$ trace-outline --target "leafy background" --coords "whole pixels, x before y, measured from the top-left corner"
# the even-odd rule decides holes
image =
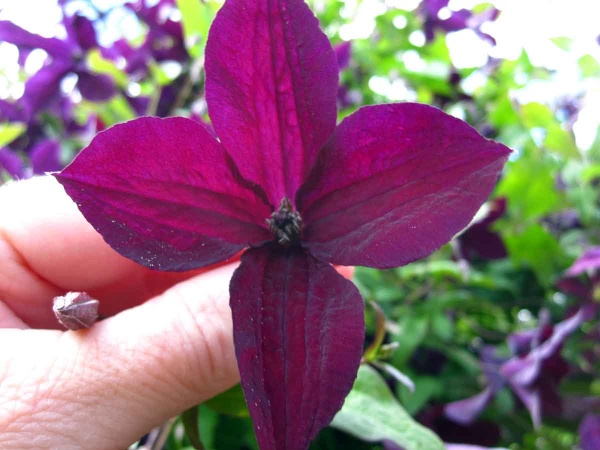
[[[508,58],[493,57],[501,42],[495,40],[494,27],[507,13],[500,4],[474,3],[466,10],[445,1],[311,0],[310,4],[335,47],[340,65],[339,119],[363,105],[406,100],[432,104],[469,122],[487,137],[497,139],[515,150],[495,191],[469,229],[428,258],[405,267],[385,271],[357,268],[354,280],[365,298],[368,329],[364,365],[341,413],[315,440],[310,449],[378,449],[433,450],[441,448],[436,434],[453,449],[452,443],[526,450],[596,449],[579,440],[579,427],[584,416],[600,412],[600,329],[597,310],[566,334],[557,338],[557,328],[584,306],[598,302],[597,275],[594,271],[570,277],[564,273],[586,250],[600,244],[600,121],[592,106],[600,91],[599,44],[592,39],[584,51],[572,35],[558,36],[544,43],[563,64],[550,65],[525,48]],[[204,97],[203,49],[209,26],[221,3],[208,0],[165,0],[128,2],[58,1],[64,16],[55,36],[71,51],[56,53],[56,42],[17,39],[14,34],[0,32],[0,52],[5,60],[0,77],[0,183],[62,169],[99,130],[140,115],[180,115],[208,121]],[[257,449],[242,393],[238,386],[179,418],[173,423],[163,448]],[[525,368],[530,354],[554,337],[558,340],[525,387],[528,397],[519,396],[518,386],[502,375],[502,364],[511,357]],[[481,413],[462,420],[448,412],[447,404],[472,397],[493,385],[494,393]],[[541,420],[534,424],[527,401],[541,401]],[[136,448],[156,438],[151,435],[131,447]],[[471,53],[482,54],[484,58],[464,60]],[[539,16],[523,17],[523,22],[539,20]]]

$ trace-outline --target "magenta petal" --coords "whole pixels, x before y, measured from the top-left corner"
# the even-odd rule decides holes
[[[161,270],[188,270],[224,260],[249,244],[257,245],[271,238],[264,219],[270,215],[270,209],[257,193],[243,184],[235,174],[235,168],[221,145],[201,124],[186,118],[172,118],[164,119],[144,117],[111,128],[97,135],[88,147],[57,177],[86,218],[113,248],[125,256],[143,265]]]
[[[298,194],[297,205],[305,224],[304,239],[308,250],[318,258],[338,264],[386,268],[402,265],[426,256],[448,241],[469,222],[493,188],[510,151],[506,146],[485,139],[467,124],[432,107],[418,104],[404,103],[363,108],[344,120],[338,127],[332,139],[322,151],[314,171]]]
[[[338,74],[335,54],[327,38],[319,28],[318,22],[303,0],[227,0],[217,15],[210,30],[206,50],[206,95],[211,119],[217,134],[236,162],[244,177],[264,187],[273,206],[278,206],[285,195],[293,201],[296,191],[313,163],[320,148],[335,129]]]
[[[230,287],[236,354],[247,403],[253,420],[256,436],[261,450],[304,450],[321,428],[328,424],[339,409],[353,384],[361,358],[364,336],[363,302],[355,286],[336,272],[330,265],[319,261],[297,248],[285,249],[268,245],[260,248],[249,250],[242,256],[242,263],[233,276]]]

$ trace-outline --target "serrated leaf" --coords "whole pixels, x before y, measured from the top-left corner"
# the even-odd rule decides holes
[[[373,442],[385,440],[391,440],[407,450],[444,450],[444,444],[433,432],[419,424],[407,413],[390,391],[384,379],[371,366],[363,365],[359,370],[353,389],[347,397],[342,409],[335,417],[331,425],[363,440]]]

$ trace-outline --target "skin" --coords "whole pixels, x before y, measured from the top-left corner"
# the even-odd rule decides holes
[[[85,220],[59,184],[51,177],[41,177],[0,187],[0,397],[0,448],[4,450],[51,449],[124,449],[154,427],[234,385],[239,379],[233,347],[231,317],[229,307],[229,281],[237,263],[180,274],[154,272],[122,257],[110,248]],[[100,313],[108,318],[83,331],[62,331],[52,313],[52,298],[68,291],[85,291],[100,301]],[[350,277],[352,269],[340,268],[341,273]]]

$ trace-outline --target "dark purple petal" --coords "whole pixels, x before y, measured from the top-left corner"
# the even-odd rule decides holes
[[[303,0],[228,0],[220,10],[210,30],[206,50],[206,97],[212,122],[219,137],[236,162],[244,177],[263,186],[273,207],[277,207],[285,196],[294,201],[296,191],[316,158],[318,151],[334,131],[336,119],[336,93],[338,82],[338,72],[335,54],[327,38],[319,28],[317,20]]]
[[[580,446],[582,450],[596,450],[600,449],[600,415],[590,414],[586,415],[579,428],[580,440]]]
[[[67,17],[63,20],[68,36],[73,43],[81,49],[85,51],[98,47],[98,43],[96,37],[96,33],[92,22],[86,17],[76,13],[74,16]]]
[[[9,174],[13,178],[17,179],[24,178],[25,174],[23,162],[17,155],[7,148],[0,148],[0,176],[3,171]]]
[[[567,270],[566,275],[571,276],[577,276],[587,272],[597,271],[600,267],[600,247],[592,247],[587,249],[585,253],[577,259],[573,265]]]
[[[247,403],[253,420],[256,435],[261,450],[304,450],[320,429],[329,423],[342,404],[353,384],[361,358],[364,338],[363,302],[359,293],[352,283],[341,276],[328,264],[319,261],[298,248],[283,249],[274,245],[267,245],[261,248],[248,250],[242,257],[242,263],[233,276],[230,287],[236,354]]]
[[[24,94],[21,100],[27,115],[29,118],[35,114],[40,110],[45,108],[60,95],[60,83],[62,79],[71,69],[71,65],[58,62],[54,62],[41,69],[26,81]]]
[[[338,264],[383,268],[399,266],[424,257],[448,241],[469,222],[492,190],[510,150],[503,145],[484,139],[469,125],[435,108],[419,104],[403,103],[362,108],[344,120],[338,127],[332,139],[322,151],[313,172],[298,194],[297,204],[305,224],[304,240],[311,253],[321,259]]]
[[[505,215],[507,206],[506,198],[497,198],[489,202],[489,209],[485,217],[478,223],[488,225],[492,224]]]
[[[56,38],[45,38],[36,34],[31,33],[8,21],[0,21],[0,41],[8,42],[22,48],[29,50],[39,48],[44,50],[50,55],[59,60],[70,60],[73,56],[73,48],[66,43]]]
[[[450,419],[462,425],[467,425],[473,422],[490,402],[493,398],[497,391],[497,389],[493,389],[489,387],[480,393],[472,397],[466,399],[453,402],[445,406],[445,415]]]
[[[343,42],[335,46],[334,49],[336,56],[338,65],[338,69],[341,71],[348,67],[350,61],[352,50],[352,44],[351,40],[346,42]]]
[[[524,358],[514,357],[501,366],[500,372],[507,381],[511,388],[523,403],[529,412],[535,426],[539,426],[541,422],[542,412],[552,413],[557,412],[560,407],[560,398],[556,391],[556,387],[568,368],[560,358],[560,351],[565,340],[585,321],[590,319],[597,309],[593,306],[582,307],[575,315],[555,325],[547,339],[536,347]]]
[[[507,257],[507,252],[503,242],[499,235],[495,232],[488,229],[487,225],[477,223],[472,226],[460,236],[459,240],[461,252],[463,257],[469,260],[478,259],[489,260],[501,259]]]
[[[97,135],[86,149],[57,177],[86,218],[112,247],[125,256],[145,266],[161,270],[181,271],[208,265],[228,258],[249,244],[257,245],[272,238],[264,220],[270,215],[270,209],[258,194],[248,186],[243,185],[235,174],[235,168],[223,148],[201,124],[185,118],[162,119],[145,117],[115,126]]]
[[[47,172],[52,172],[60,170],[63,166],[60,160],[60,142],[53,140],[43,140],[35,145],[30,151],[30,156],[33,172],[35,174],[43,174]]]
[[[504,377],[510,380],[511,384],[530,385],[539,374],[542,361],[550,358],[560,351],[565,340],[585,321],[590,319],[596,310],[593,306],[582,307],[578,312],[568,319],[555,325],[551,336],[546,340],[534,349],[524,358],[516,357],[511,359],[502,366],[501,371]]]
[[[84,70],[77,72],[78,78],[77,86],[83,97],[93,102],[100,102],[109,100],[116,92],[115,84],[112,78],[105,74],[97,74]]]
[[[565,293],[576,297],[585,302],[589,302],[593,301],[593,293],[590,284],[579,279],[571,278],[563,278],[557,282],[558,289]]]
[[[479,420],[469,424],[460,424],[448,418],[445,414],[443,405],[435,405],[429,407],[419,415],[419,422],[434,432],[445,442],[449,442],[485,446],[492,446],[498,443],[500,439],[501,433],[499,426],[495,422],[484,420]]]
[[[11,103],[5,100],[0,99],[0,120],[8,122],[15,121],[17,122],[22,121],[28,121],[23,111],[22,106],[17,103]]]

